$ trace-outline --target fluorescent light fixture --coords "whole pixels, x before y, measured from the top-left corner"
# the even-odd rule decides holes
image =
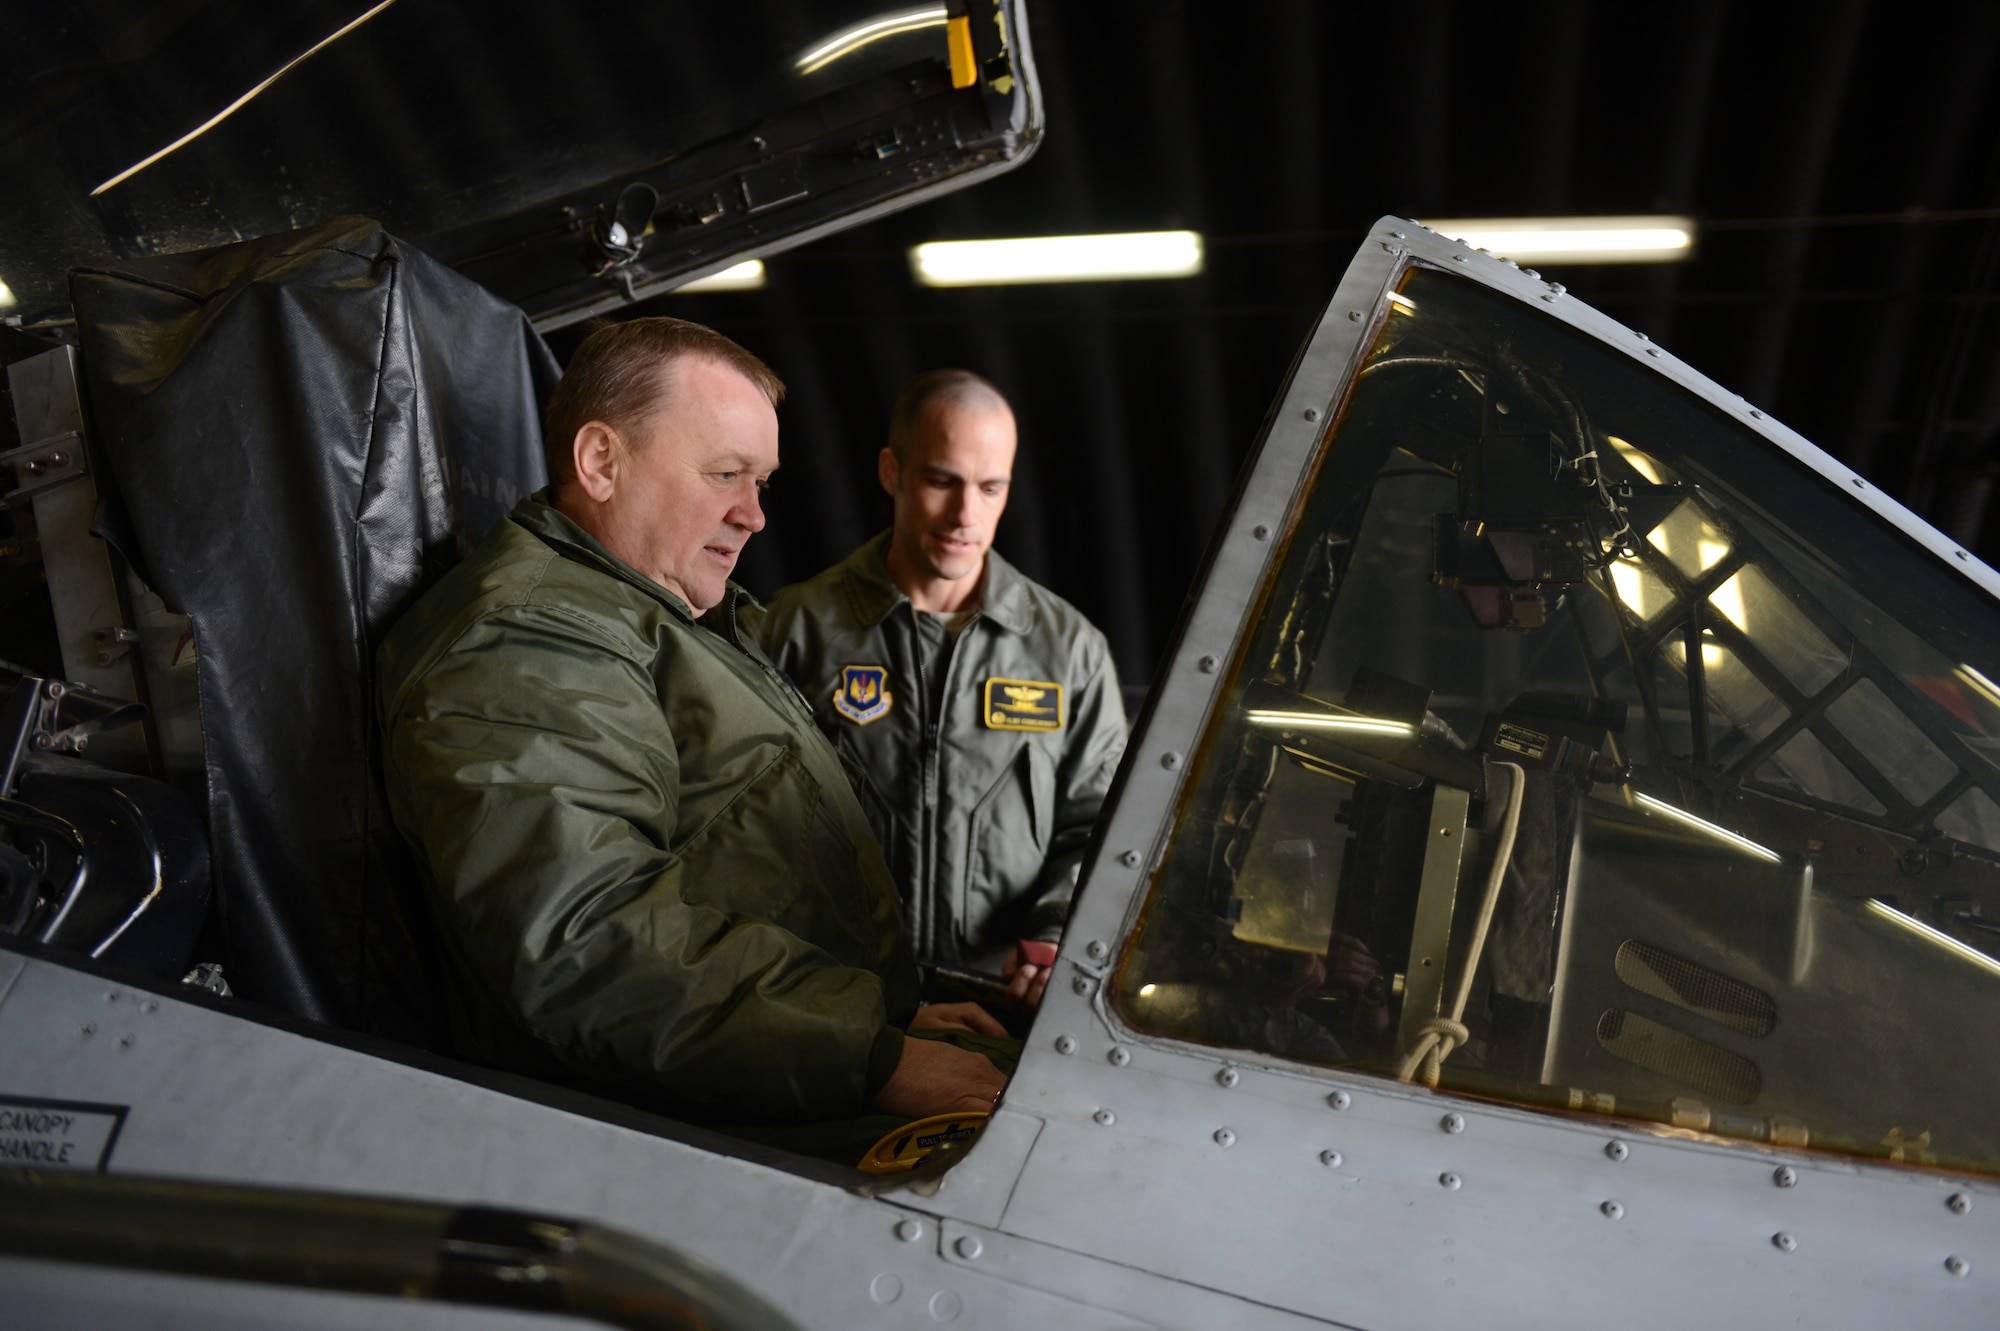
[[[1387,297],[1388,301],[1397,311],[1407,314],[1414,314],[1417,308],[1414,302],[1398,293],[1389,293]]]
[[[1985,675],[1967,664],[1959,667],[1958,674],[1967,683],[1990,705],[2000,707],[2000,687]]]
[[[828,35],[796,57],[794,66],[801,75],[811,74],[830,63],[885,38],[933,26],[944,26],[949,18],[945,5],[927,5],[877,14]]]
[[[913,273],[918,284],[934,287],[1191,277],[1203,269],[1203,240],[1193,231],[1085,235],[924,243],[909,251]]]
[[[675,293],[695,293],[762,289],[766,283],[766,270],[761,260],[751,259],[674,288]]]
[[[1652,263],[1684,261],[1690,257],[1696,223],[1688,217],[1665,215],[1632,216],[1462,219],[1424,223],[1440,234],[1518,262],[1555,263]]]
[[[1414,732],[1412,725],[1377,718],[1266,710],[1250,710],[1246,714],[1250,724],[1285,729],[1313,729],[1354,733],[1366,733],[1407,736]]]
[[[1772,863],[1782,863],[1782,857],[1776,852],[1736,833],[1648,795],[1635,792],[1636,800],[1641,807],[1661,814],[1754,856]]]
[[[1870,912],[1907,930],[1943,949],[1996,975],[2000,975],[2000,961],[1921,921],[1876,899],[1867,899],[1866,905]]]
[[[242,94],[225,108],[193,130],[158,151],[102,182],[90,192],[90,197],[97,197],[171,154],[223,122],[297,66],[391,7],[398,0],[380,0],[375,5],[293,58],[269,76]]]
[[[0,281],[0,308],[8,308],[14,305],[17,299],[11,289],[4,281]]]

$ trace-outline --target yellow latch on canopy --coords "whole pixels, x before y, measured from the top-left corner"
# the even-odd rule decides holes
[[[955,89],[970,87],[977,81],[976,59],[971,36],[971,20],[968,15],[949,18],[947,25],[947,37],[952,83]]]

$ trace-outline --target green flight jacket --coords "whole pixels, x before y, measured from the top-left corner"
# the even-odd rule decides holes
[[[996,973],[1019,939],[1058,937],[1073,895],[1083,852],[1123,751],[1127,725],[1108,642],[1077,609],[988,551],[981,607],[947,652],[940,715],[930,716],[934,681],[923,672],[915,609],[890,578],[884,561],[890,534],[882,533],[838,565],[781,592],[743,621],[773,661],[799,685],[825,732],[853,761],[863,806],[903,893],[906,920],[920,960]]]
[[[452,964],[455,1028],[467,1056],[711,1120],[825,1119],[858,1114],[894,1069],[917,998],[917,970],[899,924],[896,890],[837,754],[813,726],[806,704],[736,627],[740,587],[698,622],[680,600],[618,559],[548,503],[546,491],[525,501],[396,624],[378,654],[385,774],[394,818],[416,851]]]

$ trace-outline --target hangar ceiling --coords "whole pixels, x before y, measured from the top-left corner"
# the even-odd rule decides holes
[[[792,386],[783,417],[786,466],[770,499],[770,527],[747,551],[742,577],[761,594],[837,560],[887,519],[871,476],[888,404],[904,379],[933,365],[964,364],[994,377],[1017,402],[1024,446],[1000,549],[1081,607],[1111,636],[1127,684],[1150,678],[1247,448],[1291,358],[1367,225],[1384,212],[1429,217],[1684,212],[1701,223],[1695,259],[1666,267],[1539,267],[1849,463],[1991,561],[2000,556],[2000,516],[1991,500],[2000,465],[2000,344],[1990,314],[2000,273],[2000,5],[1921,7],[1866,0],[1787,6],[1708,0],[1649,7],[1553,0],[1507,7],[1446,2],[1372,7],[1307,0],[1111,0],[1069,5],[1029,1],[1049,131],[1038,156],[1013,175],[772,259],[763,291],[661,297],[635,309],[713,322],[768,358]],[[1208,237],[1207,272],[1191,280],[955,290],[924,290],[911,282],[904,250],[920,240],[1153,229],[1193,227]]]

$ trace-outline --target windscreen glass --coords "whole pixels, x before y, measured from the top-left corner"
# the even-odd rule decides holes
[[[373,217],[395,234],[420,240],[609,180],[839,88],[947,56],[945,4],[910,7],[865,0],[802,3],[603,0],[585,7],[518,0],[306,0],[280,5],[221,0],[166,5],[87,0],[76,4],[12,5],[0,23],[0,65],[8,91],[0,147],[0,306],[25,315],[64,302],[68,267],[116,258],[181,251],[309,226],[343,214]]]
[[[1658,1121],[1714,1134],[1988,1170],[2000,1168],[2000,1046],[1975,1034],[2000,1020],[2000,670],[1993,603],[1818,474],[1632,358],[1461,278],[1420,268],[1409,273],[1318,458],[1195,769],[1114,993],[1123,1017],[1145,1031],[1526,1102]]]

